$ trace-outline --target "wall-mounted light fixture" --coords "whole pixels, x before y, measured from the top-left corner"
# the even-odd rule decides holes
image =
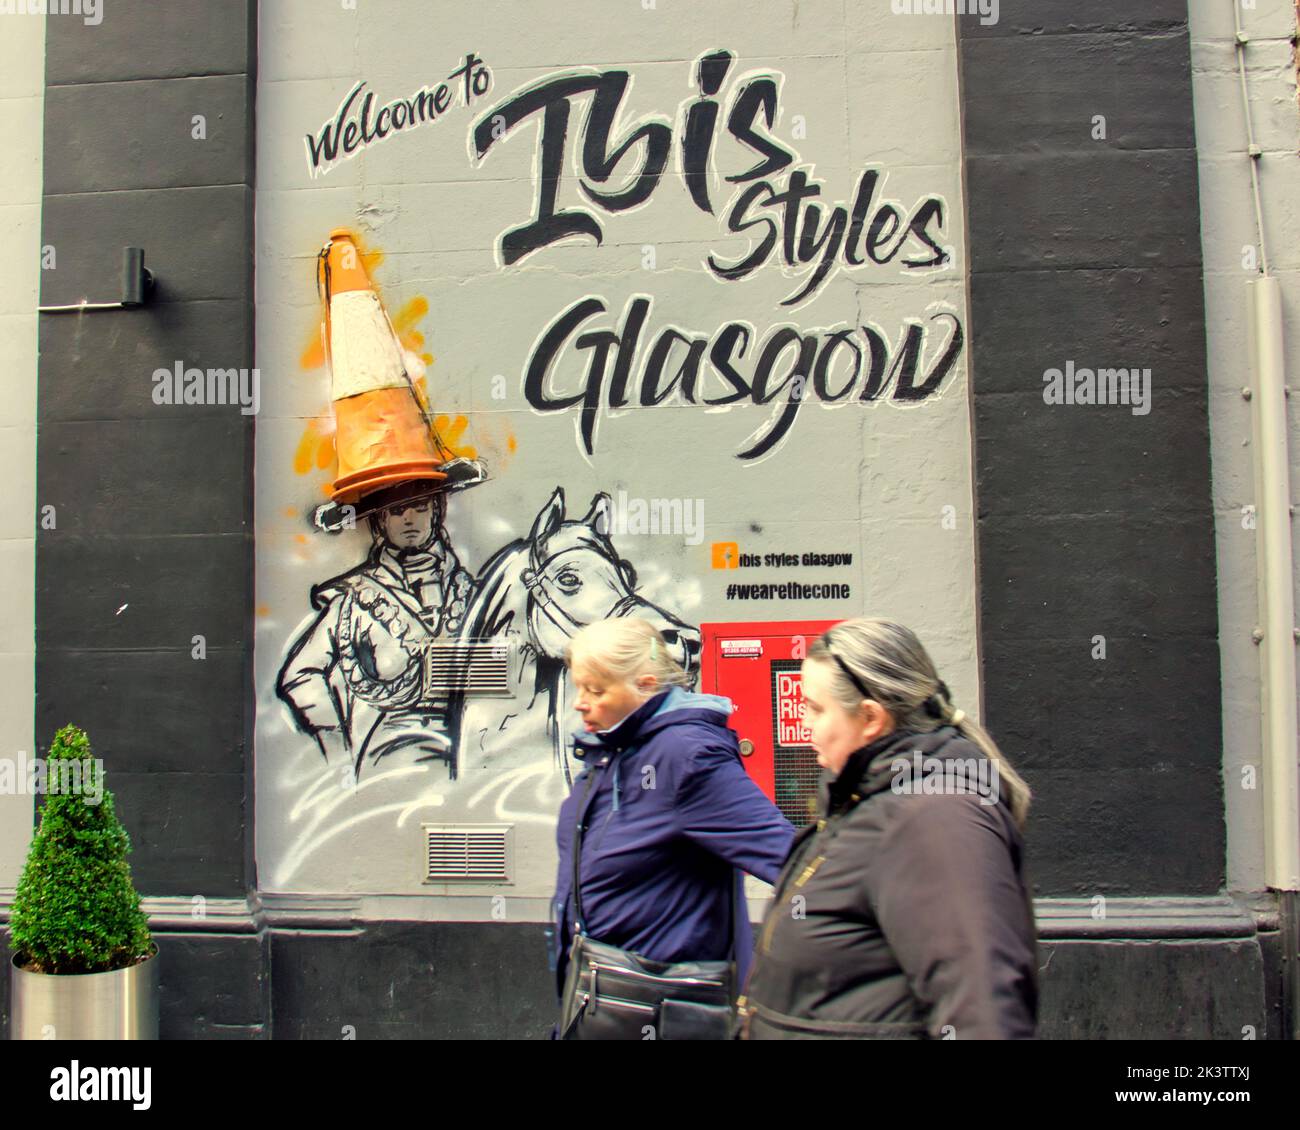
[[[123,249],[122,266],[122,298],[115,302],[90,302],[85,300],[75,304],[37,307],[40,313],[66,313],[96,310],[126,309],[138,307],[145,303],[154,286],[155,280],[153,274],[144,265],[144,249],[136,247],[127,247]]]

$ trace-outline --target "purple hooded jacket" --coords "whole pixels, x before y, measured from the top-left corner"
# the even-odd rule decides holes
[[[793,840],[794,829],[746,773],[740,761],[736,734],[726,724],[733,707],[729,699],[672,688],[657,694],[608,731],[574,734],[575,755],[586,763],[559,812],[557,828],[559,859],[555,900],[557,987],[562,991],[574,922],[571,849],[578,818],[586,816],[580,870],[585,932],[593,938],[660,961],[723,960],[731,953],[733,919],[739,983],[743,985],[752,957],[753,940],[737,868],[768,882],[776,880]]]

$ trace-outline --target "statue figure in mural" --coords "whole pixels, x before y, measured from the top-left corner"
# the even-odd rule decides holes
[[[599,492],[582,520],[567,519],[564,492],[558,486],[536,516],[529,534],[502,547],[485,564],[476,582],[460,564],[443,527],[446,494],[439,493],[369,515],[373,546],[366,562],[313,588],[310,600],[318,613],[293,642],[277,679],[277,695],[289,706],[298,728],[312,737],[328,761],[351,759],[357,776],[399,750],[407,751],[402,761],[443,761],[452,780],[458,776],[464,742],[472,754],[497,754],[493,741],[504,741],[528,760],[525,719],[541,719],[551,770],[569,776],[569,762],[563,746],[564,653],[572,634],[593,621],[632,615],[650,620],[667,640],[678,663],[693,674],[698,668],[700,631],[636,593],[636,568],[618,553],[609,536],[610,496]],[[424,648],[441,637],[466,643],[497,639],[509,645],[511,697],[478,699],[458,691],[431,698],[423,697]]]
[[[313,523],[332,533],[352,525],[352,516],[367,516],[374,544],[365,563],[312,589],[311,602],[318,613],[291,646],[277,678],[276,693],[289,707],[298,726],[314,739],[327,760],[348,759],[358,781],[364,769],[403,749],[417,761],[442,760],[456,777],[455,741],[448,731],[448,696],[425,695],[425,655],[433,640],[457,635],[472,591],[472,579],[456,557],[443,528],[447,492],[484,482],[487,470],[476,460],[453,457],[433,426],[426,397],[412,378],[409,361],[367,271],[355,234],[342,228],[333,230],[316,259],[318,287],[323,306],[322,338],[330,368],[338,475],[330,489],[330,503],[316,510]]]
[[[392,505],[367,517],[374,543],[366,562],[311,589],[311,604],[319,613],[293,643],[277,679],[277,694],[288,705],[299,728],[314,738],[326,760],[351,759],[359,780],[363,770],[400,749],[408,749],[417,761],[444,760],[454,777],[454,735],[450,733],[448,699],[423,699],[424,648],[435,639],[459,634],[474,590],[471,575],[460,563],[443,527],[446,495],[439,493]]]

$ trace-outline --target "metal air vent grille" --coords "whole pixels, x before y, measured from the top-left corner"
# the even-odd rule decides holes
[[[426,699],[433,699],[454,692],[470,695],[509,695],[510,644],[502,640],[480,640],[468,641],[434,640],[425,649],[424,691]]]
[[[425,847],[425,882],[465,881],[507,883],[513,880],[513,825],[422,825]]]

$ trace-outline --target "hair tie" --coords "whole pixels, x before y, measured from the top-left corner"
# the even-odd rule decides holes
[[[954,711],[949,721],[952,726],[959,726],[965,717],[965,712],[959,709]]]
[[[925,700],[922,706],[928,716],[940,721],[952,721],[948,716],[948,711],[951,707],[951,694],[946,684],[940,680],[934,693]]]

